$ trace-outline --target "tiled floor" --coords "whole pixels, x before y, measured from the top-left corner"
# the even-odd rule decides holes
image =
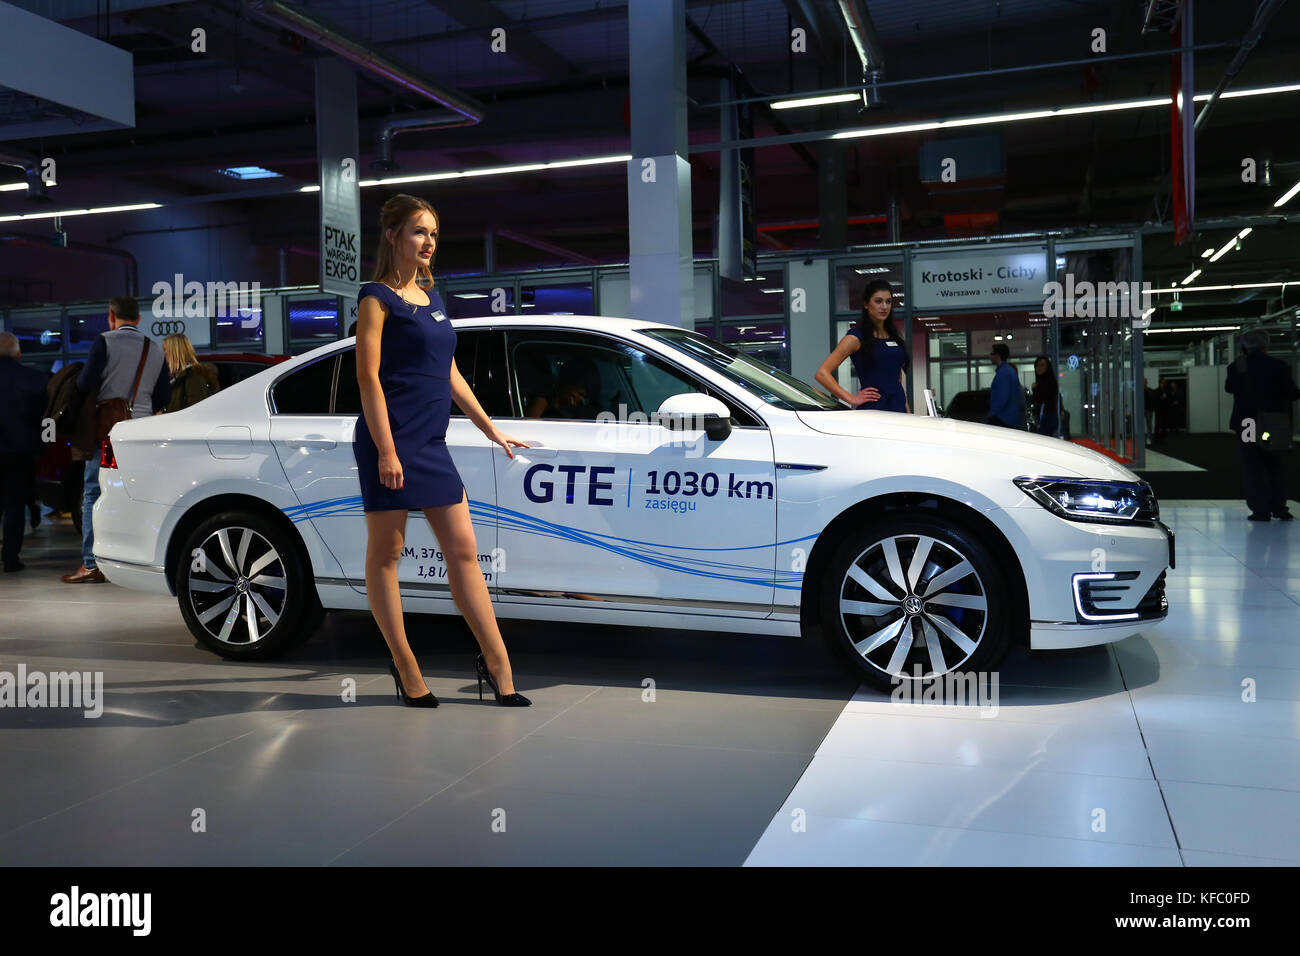
[[[0,670],[102,670],[107,701],[97,720],[68,709],[0,709],[0,864],[665,864],[1294,865],[1300,853],[1300,527],[1250,524],[1236,502],[1176,502],[1164,508],[1178,535],[1178,569],[1169,575],[1170,619],[1112,648],[1012,654],[1001,671],[996,714],[972,707],[901,705],[841,677],[819,646],[778,638],[502,622],[520,687],[536,704],[524,710],[479,703],[472,676],[472,638],[452,618],[407,618],[428,682],[445,704],[432,712],[395,706],[382,640],[365,615],[330,615],[320,635],[285,662],[235,665],[215,658],[192,641],[173,602],[103,585],[63,586],[56,577],[76,564],[76,540],[67,522],[47,522],[29,539],[26,573],[0,576]],[[356,681],[356,702],[341,700],[347,680]]]
[[[979,707],[901,706],[881,694],[858,691],[748,858],[748,864],[1057,865],[1292,865],[1300,863],[1300,581],[1300,523],[1247,523],[1240,503],[1188,501],[1161,505],[1176,534],[1178,568],[1168,576],[1169,619],[1147,633],[1101,650],[1032,655],[1033,662],[1013,658],[1002,671],[997,715],[981,717]],[[1243,700],[1247,682],[1254,690],[1254,701]]]

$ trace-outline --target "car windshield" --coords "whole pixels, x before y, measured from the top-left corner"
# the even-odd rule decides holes
[[[757,361],[744,353],[691,330],[652,328],[639,331],[709,366],[763,401],[783,409],[802,411],[825,410],[840,410],[849,407],[779,369]]]

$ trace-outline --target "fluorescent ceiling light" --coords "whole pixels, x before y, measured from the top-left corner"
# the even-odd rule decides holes
[[[452,295],[457,298],[464,299],[477,299],[488,298],[487,294],[472,292],[453,292]]]
[[[1182,280],[1184,286],[1193,281],[1196,277],[1200,275],[1202,271],[1199,267]]]
[[[1210,262],[1216,262],[1224,255],[1235,246],[1237,239],[1236,235],[1230,239],[1210,257]]]
[[[27,190],[27,184],[25,183],[5,184],[0,185],[0,192]]]
[[[575,167],[629,162],[632,158],[631,154],[614,155],[513,165],[475,169],[418,174],[359,181],[358,186],[362,188],[383,185],[391,185],[497,175],[534,171],[541,171]],[[320,190],[319,184],[300,187],[300,192],[316,192]]]
[[[250,180],[282,177],[282,174],[257,166],[242,166],[221,169],[217,170],[220,174],[241,180]]]
[[[1145,334],[1163,334],[1193,332],[1224,331],[1234,331],[1238,330],[1242,327],[1238,325],[1233,326],[1185,327],[1147,328],[1143,330]]]
[[[770,108],[775,110],[824,105],[836,103],[857,101],[861,95],[856,93],[843,93],[797,99],[784,100],[771,103]]]
[[[890,271],[890,267],[876,267],[856,268],[855,271],[858,274],[869,274],[886,273]]]
[[[1225,99],[1275,94],[1300,90],[1300,84],[1283,85],[1285,86],[1252,88],[1220,93],[1220,99]],[[1198,102],[1208,101],[1212,94],[1197,94],[1193,99]]]
[[[1300,180],[1295,184],[1274,203],[1274,207],[1280,207],[1292,199],[1300,190]]]
[[[83,209],[75,209],[7,216],[0,216],[0,222],[9,221],[30,220],[77,216],[160,208],[162,205],[155,202],[129,205],[98,207]]]
[[[1184,294],[1188,292],[1211,291],[1219,291],[1250,288],[1261,288],[1280,287],[1297,284],[1295,279],[1287,281],[1276,281],[1270,282],[1211,285],[1187,288],[1165,288],[1148,290],[1151,294],[1162,293],[1177,293]]]
[[[1202,258],[1207,258],[1213,255],[1216,250],[1212,247],[1205,249],[1202,254]]]
[[[760,291],[765,294],[780,293],[784,292],[784,288],[772,288],[770,289],[761,289]]]
[[[1172,101],[1171,97],[1149,98],[1024,111],[875,127],[842,131],[833,135],[831,139],[846,139],[967,126],[986,125],[1032,119],[1160,107],[1168,107]],[[1222,94],[1222,98],[1255,96],[1300,91],[1300,84],[1284,86],[1246,89]],[[1300,182],[1296,187],[1275,205],[1279,205],[1300,190]],[[1194,101],[1209,101],[1211,93],[1195,95]]]

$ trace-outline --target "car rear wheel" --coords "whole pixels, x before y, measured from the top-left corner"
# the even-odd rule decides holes
[[[175,572],[175,588],[183,618],[198,641],[225,658],[246,660],[271,658],[280,655],[307,638],[317,629],[323,614],[308,561],[294,537],[277,523],[250,511],[220,512],[199,524],[188,536]]]
[[[929,514],[897,514],[867,528],[850,532],[835,550],[822,580],[821,630],[835,653],[856,677],[881,690],[949,674],[987,671],[1000,662],[1008,647],[1010,614],[1005,577],[988,550],[968,529]]]

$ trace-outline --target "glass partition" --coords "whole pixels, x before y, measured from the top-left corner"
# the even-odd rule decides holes
[[[299,354],[341,337],[339,304],[337,295],[289,298],[286,305],[291,354]],[[261,314],[259,309],[257,331],[261,335]]]
[[[103,307],[96,310],[69,310],[67,324],[69,333],[67,347],[68,352],[88,352],[96,336],[109,330],[107,308]]]
[[[58,353],[64,348],[62,329],[62,309],[57,308],[29,311],[17,311],[10,313],[6,329],[18,338],[22,353],[26,356],[38,353]]]
[[[463,318],[510,314],[515,314],[515,283],[513,279],[502,281],[492,286],[484,286],[454,287],[449,285],[443,298],[450,318]]]
[[[574,315],[595,315],[593,287],[591,281],[525,282],[520,280],[520,309],[541,314]]]

